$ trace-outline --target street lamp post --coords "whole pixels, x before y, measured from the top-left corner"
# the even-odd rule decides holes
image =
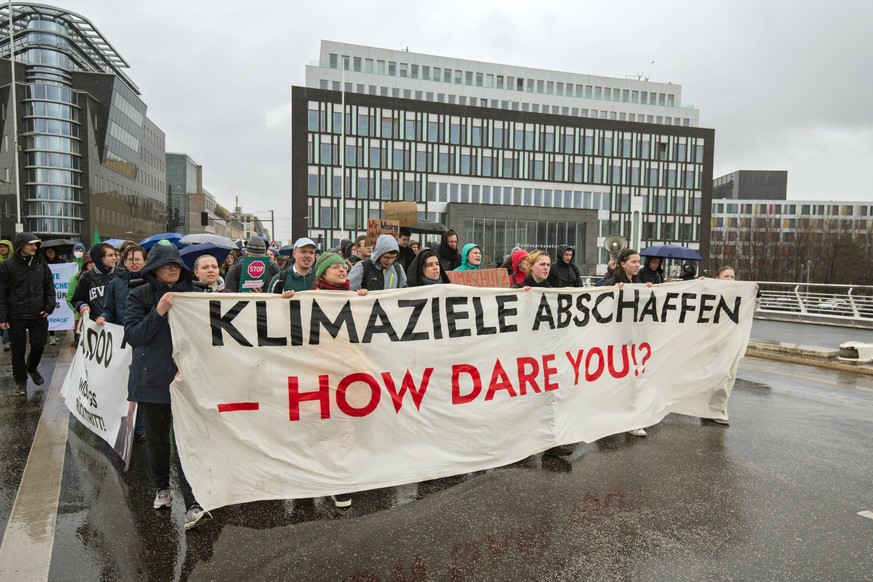
[[[17,216],[15,227],[16,234],[23,232],[24,226],[22,222],[21,207],[20,182],[18,174],[19,162],[19,153],[17,103],[16,77],[14,37],[13,12],[12,1],[9,0],[8,4],[10,56],[11,70],[11,78],[10,99],[12,103],[13,130],[14,138],[13,142],[14,148],[14,177],[16,192]]]

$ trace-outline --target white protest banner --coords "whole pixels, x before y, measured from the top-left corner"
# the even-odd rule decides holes
[[[85,317],[82,324],[80,343],[61,390],[61,395],[76,418],[115,449],[127,466],[129,462],[136,411],[136,404],[127,402],[127,386],[132,349],[124,343],[124,327],[109,323],[100,325]]]
[[[53,331],[60,330],[69,330],[74,328],[74,315],[66,301],[67,292],[70,280],[77,272],[78,266],[75,262],[71,263],[53,264],[49,265],[52,274],[56,295],[56,302],[54,312],[48,317],[49,323],[49,330]]]
[[[720,416],[750,334],[756,293],[754,283],[698,280],[647,287],[639,285],[585,289],[484,289],[445,285],[371,293],[363,298],[349,293],[324,291],[299,293],[289,300],[276,296],[177,294],[169,316],[180,375],[171,386],[174,427],[186,474],[200,503],[207,509],[255,500],[311,497],[358,491],[449,476],[508,464],[556,445],[596,439],[633,428],[653,425],[672,412],[704,417]]]

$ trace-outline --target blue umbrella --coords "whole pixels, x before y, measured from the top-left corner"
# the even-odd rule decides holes
[[[120,248],[123,243],[127,242],[127,240],[125,239],[113,238],[112,239],[108,239],[102,242],[108,244],[109,244],[115,248],[117,249]]]
[[[199,256],[208,254],[214,256],[220,266],[231,250],[225,246],[207,242],[184,247],[180,252],[182,258],[189,270],[193,271],[195,262]]]
[[[140,241],[139,246],[140,246],[147,250],[162,240],[166,240],[175,246],[180,247],[178,241],[185,235],[180,233],[163,233],[152,235]]]
[[[702,261],[701,255],[692,249],[676,245],[657,245],[648,247],[640,252],[640,256],[653,257],[657,257],[683,260]]]

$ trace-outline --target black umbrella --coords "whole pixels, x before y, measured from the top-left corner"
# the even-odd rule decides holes
[[[220,266],[231,250],[225,246],[207,242],[184,247],[180,252],[182,258],[189,270],[193,271],[196,260],[199,256],[207,254],[212,255]]]
[[[40,246],[41,250],[52,248],[59,254],[68,254],[72,252],[73,247],[77,244],[81,244],[81,241],[72,239],[51,239],[42,242]]]

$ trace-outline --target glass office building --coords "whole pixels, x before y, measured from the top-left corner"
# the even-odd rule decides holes
[[[584,254],[577,249],[577,262],[593,271],[603,269],[608,256],[599,246],[613,232],[629,238],[634,199],[642,203],[642,244],[677,243],[708,252],[714,130],[697,127],[697,110],[679,105],[679,86],[601,78],[324,42],[321,60],[307,68],[307,87],[292,88],[293,232],[323,238],[332,244],[366,230],[366,218],[382,216],[382,203],[401,200],[417,202],[420,217],[438,221],[459,232],[462,243],[472,240],[484,246],[485,255],[500,258],[516,245],[553,251],[561,244],[585,245]]]
[[[128,65],[85,17],[57,8],[36,4],[13,4],[11,14],[7,5],[0,6],[0,77],[3,135],[0,169],[9,187],[0,190],[3,206],[2,235],[11,235],[17,216],[14,185],[14,146],[16,140],[13,110],[17,110],[19,161],[18,171],[23,229],[45,236],[89,239],[95,227],[101,234],[129,238],[162,230],[166,219],[164,133],[145,116],[147,108],[134,84],[121,70]],[[11,53],[14,49],[16,91],[12,93]],[[14,48],[10,42],[9,18],[13,24]]]

